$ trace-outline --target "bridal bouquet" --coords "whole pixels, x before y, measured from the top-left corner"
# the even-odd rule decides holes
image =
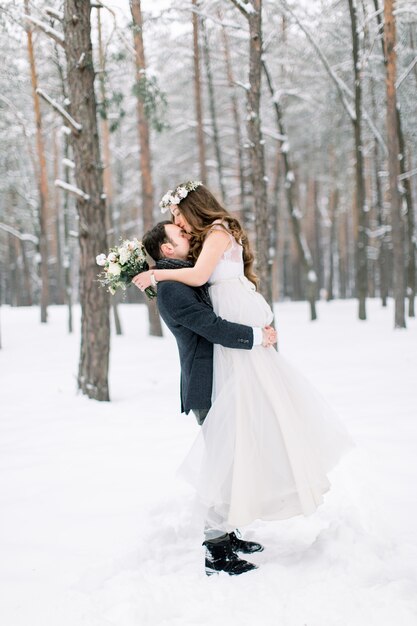
[[[96,257],[96,263],[104,269],[97,280],[104,286],[106,286],[109,292],[114,295],[119,288],[125,291],[127,287],[131,284],[132,278],[139,273],[149,270],[149,266],[146,259],[146,253],[141,241],[135,239],[131,240],[124,240],[120,246],[112,247],[107,255],[101,254]],[[149,299],[156,297],[156,290],[152,287],[148,287],[145,292]]]

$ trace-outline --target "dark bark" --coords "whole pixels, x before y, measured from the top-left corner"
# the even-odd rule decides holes
[[[406,287],[408,299],[408,316],[415,317],[416,274],[416,257],[415,226],[414,213],[412,197],[411,183],[410,178],[406,175],[408,170],[406,149],[399,106],[397,105],[397,127],[399,147],[399,167],[400,173],[403,177],[400,187],[402,197],[406,210],[407,257],[406,262]]]
[[[247,91],[247,130],[250,158],[252,190],[254,206],[256,241],[257,272],[260,282],[260,291],[272,307],[272,267],[269,249],[269,229],[268,220],[269,214],[267,196],[267,183],[265,166],[264,143],[261,128],[260,107],[261,93],[262,57],[262,0],[253,0],[247,3],[252,7],[250,11],[244,10],[241,4],[231,1],[242,12],[248,21],[249,29],[249,87]]]
[[[355,224],[355,249],[356,293],[359,303],[359,312],[358,316],[360,320],[366,320],[367,273],[367,217],[365,193],[362,136],[362,103],[361,64],[359,44],[357,9],[354,0],[348,0],[351,23],[352,46],[354,78],[355,110],[355,117],[353,121],[355,146],[355,162],[356,194],[355,211],[356,215]]]
[[[107,291],[99,287],[97,281],[97,266],[95,262],[95,256],[108,249],[106,230],[106,209],[103,190],[103,182],[96,113],[96,101],[94,89],[94,71],[92,53],[90,15],[90,3],[82,0],[66,0],[64,6],[64,21],[65,51],[67,62],[67,72],[71,114],[82,126],[81,132],[72,134],[71,138],[75,168],[75,179],[77,187],[84,193],[85,197],[77,197],[76,205],[79,219],[80,271],[80,300],[82,312],[81,325],[81,346],[78,379],[79,389],[90,398],[104,401],[109,400],[108,375],[110,331],[109,320],[109,297]]]

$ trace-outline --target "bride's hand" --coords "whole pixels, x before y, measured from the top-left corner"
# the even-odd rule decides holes
[[[132,279],[132,283],[139,289],[143,292],[146,289],[151,286],[151,276],[152,270],[149,270],[138,274]]]
[[[263,340],[262,345],[265,347],[270,347],[274,344],[277,343],[277,334],[276,330],[272,327],[271,326],[267,326],[262,329],[263,336]]]

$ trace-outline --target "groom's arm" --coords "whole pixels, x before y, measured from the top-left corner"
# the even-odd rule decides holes
[[[202,336],[212,343],[220,344],[224,347],[251,350],[254,344],[253,327],[227,321],[217,316],[211,308],[200,300],[195,290],[181,283],[165,281],[158,285],[158,307],[161,315],[168,326],[173,325],[183,326],[197,334]]]

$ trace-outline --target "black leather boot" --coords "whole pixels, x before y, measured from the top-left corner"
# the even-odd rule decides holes
[[[248,554],[256,552],[260,552],[264,550],[264,548],[260,543],[250,541],[246,541],[238,537],[234,531],[229,534],[230,541],[232,548],[235,552],[241,552],[245,554]]]
[[[238,575],[257,568],[255,564],[249,562],[241,559],[237,556],[233,550],[229,537],[219,542],[215,542],[205,541],[202,545],[206,548],[205,561],[205,571],[208,576],[221,572],[225,572],[230,575]]]

